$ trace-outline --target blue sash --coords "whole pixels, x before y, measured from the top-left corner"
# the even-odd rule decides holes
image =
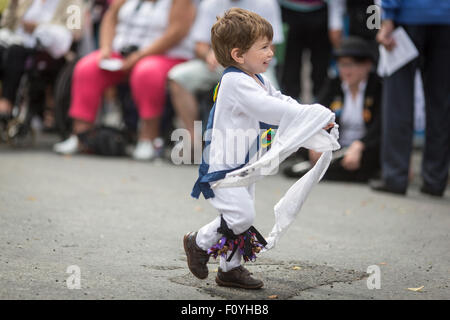
[[[250,150],[253,150],[256,143],[256,150],[259,150],[259,142],[260,136],[258,135],[255,142],[250,147],[245,159],[245,163],[235,168],[227,169],[208,173],[210,164],[205,162],[205,154],[202,155],[202,162],[199,168],[199,176],[194,185],[191,196],[198,199],[201,192],[206,199],[216,196],[210,186],[210,182],[218,181],[219,180],[224,179],[227,173],[240,169],[248,163],[250,159]],[[209,115],[206,130],[212,130],[216,104],[215,100]],[[236,67],[228,67],[223,71],[222,77],[229,72],[244,72]],[[278,127],[260,122],[260,129],[274,129]],[[217,97],[218,91],[220,87],[220,81],[215,90],[214,96]],[[205,149],[209,147],[211,139],[208,139],[205,143]],[[264,82],[261,76],[257,75],[258,79],[264,84]]]

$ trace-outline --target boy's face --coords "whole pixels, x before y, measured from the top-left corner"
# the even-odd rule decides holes
[[[257,40],[251,47],[248,51],[241,55],[242,59],[239,61],[237,61],[239,65],[243,70],[252,75],[256,74],[263,73],[267,70],[268,66],[274,55],[273,51],[271,49],[272,42],[265,37]]]
[[[346,83],[350,86],[357,86],[361,81],[365,80],[370,72],[373,64],[369,61],[371,60],[358,63],[353,58],[349,57],[340,57],[338,60],[339,75],[342,81]]]

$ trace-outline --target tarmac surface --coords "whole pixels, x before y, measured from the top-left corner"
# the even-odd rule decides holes
[[[106,158],[85,155],[59,156],[49,151],[57,137],[47,135],[40,138],[34,148],[11,148],[0,144],[0,299],[279,299],[309,300],[314,299],[450,299],[450,187],[441,199],[420,194],[420,155],[414,157],[415,177],[405,197],[373,192],[365,185],[342,183],[322,182],[314,188],[298,217],[274,249],[260,255],[255,263],[246,263],[246,267],[265,282],[263,289],[255,291],[217,287],[214,280],[218,265],[212,258],[209,265],[210,274],[207,280],[198,280],[189,273],[182,244],[183,234],[200,228],[218,215],[207,201],[191,199],[189,194],[197,175],[197,167],[193,165],[176,166],[166,161],[137,162],[127,158]],[[273,207],[294,181],[279,175],[267,177],[256,184],[256,227],[266,236],[274,224]]]

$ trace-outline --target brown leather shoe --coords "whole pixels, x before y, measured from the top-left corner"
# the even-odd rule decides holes
[[[258,289],[264,286],[263,281],[251,277],[251,273],[247,269],[242,266],[239,266],[227,272],[223,272],[220,267],[216,277],[216,283],[220,286],[235,287],[247,289]]]
[[[208,272],[207,263],[210,256],[196,244],[196,239],[197,233],[190,232],[184,236],[183,240],[185,252],[187,256],[187,261],[189,269],[193,275],[200,279],[204,279],[208,277]]]

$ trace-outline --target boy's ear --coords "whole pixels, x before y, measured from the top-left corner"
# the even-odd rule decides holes
[[[244,59],[242,55],[241,50],[238,48],[233,48],[231,51],[231,56],[237,63],[242,64],[244,63]]]

